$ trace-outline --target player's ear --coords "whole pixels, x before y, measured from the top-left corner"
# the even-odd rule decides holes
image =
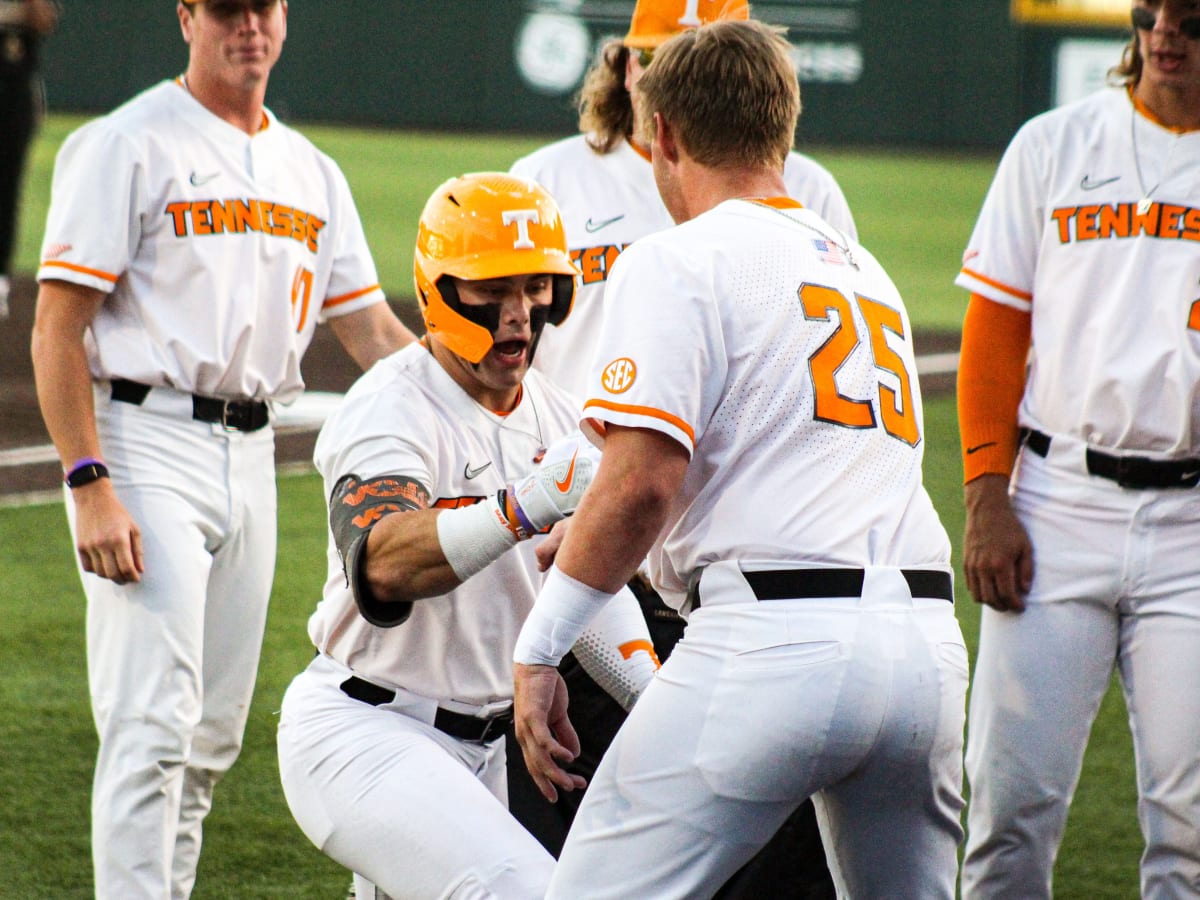
[[[192,32],[191,34],[193,12],[182,2],[177,2],[177,14],[180,24],[183,40],[190,45],[192,41]]]
[[[287,21],[288,5],[287,0],[281,0],[283,32],[282,36],[282,40],[286,40],[287,34]]]
[[[660,112],[655,112],[654,117],[654,128],[655,136],[654,151],[662,154],[665,161],[673,164],[679,161],[679,149],[674,130],[668,121],[664,119]]]

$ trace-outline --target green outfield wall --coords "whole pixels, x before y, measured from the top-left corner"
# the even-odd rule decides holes
[[[598,45],[625,31],[634,0],[290,0],[287,48],[271,82],[268,103],[285,120],[444,130],[568,134],[574,131],[573,95]],[[1003,146],[1023,119],[1051,104],[1059,75],[1055,62],[1060,33],[1012,23],[1009,0],[764,0],[750,4],[756,17],[787,28],[801,77],[804,108],[799,134],[800,143],[910,145],[915,147],[994,148]],[[187,56],[171,0],[64,0],[60,30],[46,43],[44,68],[50,109],[67,112],[104,112],[156,81],[182,72]],[[1083,31],[1078,39],[1122,36]]]

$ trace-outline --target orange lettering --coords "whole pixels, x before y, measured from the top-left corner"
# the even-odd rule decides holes
[[[1064,244],[1070,242],[1070,221],[1076,211],[1075,207],[1063,208],[1053,210],[1051,215],[1058,224],[1058,229],[1060,242]]]
[[[278,236],[289,236],[293,227],[293,211],[291,207],[280,205],[275,205],[273,209],[271,234]]]
[[[194,234],[199,235],[208,235],[212,233],[211,220],[208,212],[212,201],[196,201],[191,206],[191,212]]]
[[[1187,207],[1167,204],[1162,207],[1160,224],[1158,236],[1162,238],[1179,238],[1182,225],[1182,220]]]
[[[1099,229],[1100,237],[1105,238],[1115,237],[1122,238],[1129,236],[1131,205],[1126,203],[1101,206],[1099,216]]]
[[[309,214],[307,218],[307,247],[313,253],[317,252],[318,242],[318,236],[326,222],[313,215]]]
[[[1157,223],[1159,211],[1159,203],[1153,203],[1144,215],[1135,209],[1133,213],[1132,232],[1131,236],[1135,237],[1143,233],[1149,236],[1157,236]]]
[[[254,200],[243,201],[237,199],[235,210],[237,221],[237,229],[240,234],[248,230],[256,232],[261,231],[261,213],[258,201]]]
[[[605,272],[603,268],[603,262],[605,258],[605,247],[591,247],[583,250],[580,265],[583,284],[591,284],[605,280]]]
[[[1078,208],[1076,220],[1076,241],[1094,240],[1098,237],[1096,225],[1097,215],[1101,206],[1091,205]]]
[[[385,514],[395,512],[403,512],[402,508],[394,504],[379,504],[364,511],[352,519],[353,524],[360,529],[365,529],[381,519]]]
[[[1189,208],[1185,211],[1183,222],[1182,238],[1188,240],[1200,240],[1200,209]]]
[[[174,232],[177,237],[185,237],[188,233],[187,229],[186,212],[190,207],[190,203],[184,202],[174,202],[167,205],[166,212],[172,216]]]
[[[234,201],[213,201],[210,207],[213,233],[221,234],[226,232],[235,230],[235,216],[233,208]]]

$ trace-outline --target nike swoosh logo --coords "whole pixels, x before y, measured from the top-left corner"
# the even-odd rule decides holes
[[[189,178],[190,184],[194,186],[199,187],[204,185],[220,176],[220,171],[206,176],[199,176],[196,172],[192,172]]]
[[[967,448],[966,453],[969,455],[973,454],[978,451],[988,447],[995,446],[997,442],[993,441],[991,442],[987,442],[973,447]]]
[[[468,480],[473,479],[483,472],[491,465],[491,461],[474,468],[473,469],[469,462],[464,466],[464,478]]]
[[[590,217],[585,224],[585,230],[589,233],[593,233],[606,227],[624,218],[625,214],[621,214],[612,218],[597,222],[593,221]]]
[[[569,467],[563,479],[561,480],[555,480],[555,485],[558,490],[564,494],[568,492],[572,486],[576,460],[578,453],[577,449],[571,459]]]
[[[1080,188],[1086,191],[1091,191],[1116,181],[1120,180],[1120,176],[1116,176],[1104,179],[1093,181],[1090,175],[1085,175],[1080,182]]]

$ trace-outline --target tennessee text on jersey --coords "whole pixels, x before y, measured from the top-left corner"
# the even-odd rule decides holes
[[[288,237],[306,245],[310,252],[317,252],[319,234],[326,224],[325,220],[303,210],[265,200],[236,198],[225,200],[177,201],[168,204],[164,213],[172,218],[176,237],[255,232],[281,237]]]

